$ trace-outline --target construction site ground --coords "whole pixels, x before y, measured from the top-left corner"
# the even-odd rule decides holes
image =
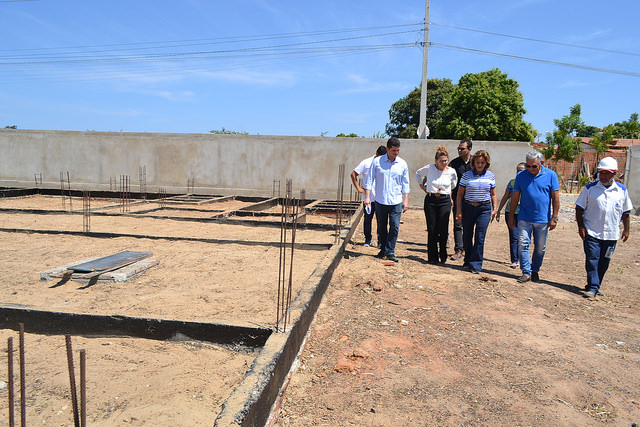
[[[480,276],[462,270],[462,260],[436,266],[426,263],[426,229],[423,211],[416,209],[404,214],[397,251],[400,263],[387,267],[374,257],[378,249],[362,246],[363,236],[360,228],[335,274],[313,322],[297,370],[289,382],[275,426],[340,426],[533,425],[596,426],[604,424],[630,426],[640,423],[640,230],[638,217],[632,217],[631,238],[618,244],[602,290],[606,295],[590,301],[580,295],[586,282],[582,244],[573,217],[573,197],[564,195],[559,228],[550,232],[540,283],[516,283],[520,271],[509,267],[507,227],[503,222],[490,224],[486,241],[484,271]]]
[[[36,196],[0,199],[0,208],[18,211],[0,212],[0,228],[29,231],[0,232],[0,271],[3,281],[0,291],[1,305],[57,312],[125,316],[273,328],[276,321],[280,228],[214,222],[178,221],[150,215],[174,216],[176,211],[161,210],[137,217],[133,212],[161,208],[157,202],[131,203],[130,214],[119,216],[121,207],[113,200],[91,200],[92,210],[115,214],[108,216],[90,215],[91,233],[113,233],[115,237],[103,238],[64,234],[83,231],[82,199],[73,199],[74,214],[64,212],[61,197]],[[211,425],[221,410],[222,405],[250,367],[259,350],[235,349],[179,337],[166,341],[117,336],[94,337],[82,335],[72,338],[77,368],[79,348],[87,351],[88,424],[93,425]],[[73,425],[65,344],[65,336],[25,333],[27,419],[30,424]],[[150,252],[159,263],[131,281],[88,284],[62,280],[40,281],[40,272],[88,258],[108,256],[122,251]],[[308,244],[312,249],[296,249],[292,283],[293,298],[335,241],[334,231],[302,229],[296,231],[296,243]],[[249,204],[233,200],[216,204],[184,207],[199,210],[196,217],[183,210],[181,215],[198,218]],[[7,396],[6,362],[7,337],[14,336],[14,350],[19,346],[16,330],[0,330],[4,356],[0,392]],[[7,425],[7,398],[0,399],[0,425]],[[308,222],[328,223],[328,218],[310,215]],[[44,230],[64,232],[60,234],[40,234]],[[17,375],[18,352],[14,357]],[[117,233],[138,237],[117,237]]]
[[[551,232],[540,283],[516,284],[519,271],[509,268],[505,223],[490,224],[485,255],[485,271],[479,277],[462,270],[462,260],[439,266],[426,264],[426,231],[423,211],[413,208],[403,216],[397,252],[401,262],[387,267],[374,257],[378,249],[362,246],[362,224],[335,274],[313,323],[297,368],[282,399],[275,425],[598,425],[602,424],[629,425],[640,420],[640,296],[640,227],[635,216],[629,241],[618,245],[603,288],[606,295],[592,301],[583,299],[579,293],[585,282],[582,247],[573,222],[571,204],[564,203],[559,228]],[[274,326],[278,271],[278,247],[235,243],[217,244],[179,239],[196,237],[244,242],[278,241],[280,229],[206,222],[189,222],[151,217],[139,218],[124,216],[91,216],[91,231],[172,237],[176,240],[126,237],[100,238],[20,232],[0,232],[0,271],[4,280],[0,292],[1,303],[64,312],[128,316]],[[223,403],[251,365],[257,354],[181,338],[163,341],[117,336],[73,336],[74,350],[87,349],[88,422],[92,425],[211,425]],[[26,333],[27,413],[30,424],[73,425],[64,336]],[[104,256],[124,250],[151,252],[160,263],[129,283],[40,282],[40,271],[92,256]],[[82,214],[0,213],[2,228],[82,231]],[[320,250],[298,250],[295,254],[293,289],[295,294],[326,254]],[[0,201],[0,209],[60,209],[60,198],[35,197]],[[332,245],[333,232],[299,229],[296,242]],[[18,336],[14,330],[0,330],[0,340]],[[0,413],[7,414],[7,400],[0,400]],[[74,200],[74,210],[82,207],[82,200]],[[0,425],[7,425],[7,417],[0,417]]]

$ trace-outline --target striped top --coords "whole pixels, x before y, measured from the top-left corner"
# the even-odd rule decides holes
[[[496,184],[494,175],[491,171],[487,170],[480,174],[478,174],[472,169],[463,174],[458,185],[465,188],[464,199],[470,202],[483,202],[491,200],[491,195],[490,190],[495,188]]]

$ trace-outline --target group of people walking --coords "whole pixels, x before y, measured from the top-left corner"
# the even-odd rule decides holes
[[[498,205],[495,175],[490,171],[491,159],[487,151],[479,150],[472,154],[472,140],[464,139],[457,145],[458,156],[451,160],[445,146],[437,146],[434,161],[415,171],[415,179],[425,196],[423,206],[427,225],[428,263],[439,264],[463,258],[463,266],[472,273],[479,274],[483,267],[485,237],[489,225],[493,220],[500,221],[500,213],[506,205],[505,221],[509,229],[510,266],[522,270],[517,282],[539,281],[549,231],[557,227],[560,204],[558,176],[554,171],[544,166],[544,157],[540,152],[531,151],[526,154],[525,161],[517,165],[515,178],[511,179]],[[618,169],[616,160],[608,157],[598,164],[598,180],[586,186],[576,202],[576,219],[586,258],[587,283],[583,295],[590,299],[601,293],[600,286],[618,239],[626,241],[629,236],[629,214],[633,207],[626,188],[614,179]],[[387,146],[380,146],[373,157],[363,160],[352,172],[351,177],[355,187],[363,196],[365,245],[372,245],[372,218],[376,216],[379,253],[375,256],[397,262],[395,250],[402,213],[408,209],[408,197],[410,190],[408,165],[399,155],[400,141],[394,136],[387,141]],[[447,249],[451,211],[454,215],[454,250],[450,258]],[[362,174],[362,187],[356,180]],[[619,227],[621,221],[623,225],[622,233]]]

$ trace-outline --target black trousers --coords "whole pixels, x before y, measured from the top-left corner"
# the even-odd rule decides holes
[[[448,195],[442,195],[438,197],[431,195],[426,195],[424,201],[424,209],[427,227],[428,237],[428,262],[445,262],[447,258],[447,252],[446,247],[448,236],[449,222],[452,206],[451,197]]]

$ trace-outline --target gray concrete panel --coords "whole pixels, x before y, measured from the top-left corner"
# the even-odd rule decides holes
[[[348,176],[361,160],[373,154],[379,145],[386,145],[386,139],[251,135],[184,134],[0,129],[0,186],[34,187],[34,174],[42,173],[43,188],[60,188],[60,172],[69,171],[72,189],[104,190],[109,188],[110,177],[115,177],[118,183],[120,175],[130,175],[130,191],[139,191],[139,167],[145,166],[147,191],[156,193],[160,186],[173,193],[185,193],[188,180],[195,179],[195,193],[270,196],[274,180],[280,180],[281,192],[284,196],[286,179],[292,179],[294,195],[303,187],[308,199],[335,199],[337,191],[338,164],[345,163],[345,197],[349,196],[351,183]],[[492,161],[491,170],[496,174],[498,195],[501,196],[508,181],[515,173],[515,166],[531,148],[526,142],[508,142],[474,141],[474,150],[485,149],[490,153]],[[402,140],[400,156],[409,164],[412,192],[410,202],[412,206],[422,206],[423,194],[412,179],[417,169],[433,161],[436,147],[441,144],[446,146],[452,159],[457,155],[457,140]]]

